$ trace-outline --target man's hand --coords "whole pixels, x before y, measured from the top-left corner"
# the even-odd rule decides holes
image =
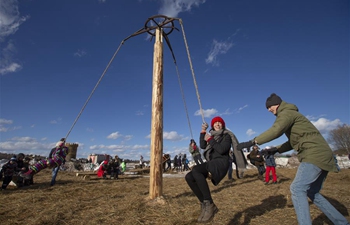
[[[237,146],[238,150],[242,150],[244,148],[249,148],[254,145],[255,145],[255,141],[253,140],[249,140],[251,141],[243,142],[239,143]]]
[[[266,148],[261,151],[261,154],[266,155],[273,155],[277,153],[278,151],[276,147],[271,147],[273,148]]]

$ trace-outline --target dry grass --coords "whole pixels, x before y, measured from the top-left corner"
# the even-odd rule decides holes
[[[46,169],[35,176],[34,180],[35,184],[31,186],[19,189],[11,187],[0,193],[1,204],[0,217],[1,224],[24,224],[29,225],[60,224],[125,224],[196,224],[196,220],[200,212],[200,207],[196,198],[191,192],[183,178],[163,178],[163,196],[155,201],[149,200],[149,177],[140,177],[120,176],[120,180],[105,180],[92,176],[90,180],[84,180],[73,173],[59,171],[57,179],[57,184],[52,187],[48,186],[51,178],[50,170]],[[244,178],[233,182],[225,179],[216,187],[210,184],[213,198],[219,210],[211,224],[249,224],[253,225],[276,224],[286,224],[290,225],[297,224],[294,209],[290,197],[289,187],[294,177],[296,169],[281,169],[277,168],[280,184],[264,186],[261,180],[257,180],[256,170],[248,170]],[[350,169],[345,169],[338,173],[330,173],[322,189],[322,193],[349,221],[350,199]],[[318,208],[311,203],[310,207],[313,224],[332,224]]]

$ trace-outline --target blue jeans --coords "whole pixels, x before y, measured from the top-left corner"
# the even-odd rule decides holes
[[[295,177],[290,187],[291,195],[292,200],[299,224],[302,225],[312,225],[308,200],[308,196],[312,202],[336,225],[345,225],[349,224],[345,217],[341,214],[330,204],[328,200],[323,197],[319,192],[320,191],[328,173],[328,171],[325,171],[314,165],[309,163],[304,163],[302,162],[299,166]]]
[[[51,184],[49,185],[53,186],[55,184],[57,175],[59,170],[60,166],[58,166],[52,169],[52,177]]]

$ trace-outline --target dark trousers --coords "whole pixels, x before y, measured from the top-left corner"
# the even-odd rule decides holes
[[[206,168],[207,164],[208,163],[203,163],[193,167],[191,171],[186,174],[185,179],[187,183],[195,195],[196,195],[200,202],[203,202],[203,200],[208,200],[212,203],[212,199],[209,187],[207,182],[206,179],[208,176],[208,172]]]
[[[170,170],[171,168],[171,161],[169,161],[167,162],[167,166],[166,170]]]
[[[203,162],[202,158],[200,154],[193,156],[194,162],[195,160],[196,165],[203,164]]]
[[[17,187],[23,187],[24,183],[24,178],[18,175],[17,178],[17,182],[16,180]]]
[[[12,180],[13,176],[4,176],[3,180],[2,189],[6,189],[9,184]]]
[[[257,166],[259,175],[263,175],[264,174],[266,170],[264,165],[259,165],[261,166]]]
[[[120,174],[120,170],[118,169],[113,169],[115,170],[111,170],[111,174],[110,175],[111,179],[114,178],[114,179],[118,179],[118,175]]]

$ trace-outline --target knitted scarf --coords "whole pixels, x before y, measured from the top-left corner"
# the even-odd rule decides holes
[[[239,172],[244,172],[248,163],[242,151],[237,148],[238,143],[239,144],[238,140],[234,134],[229,130],[228,129],[228,133],[231,137],[232,142],[232,146],[235,162],[236,165]]]
[[[218,131],[212,130],[209,131],[209,132],[214,139],[215,140],[218,142],[220,142],[222,140],[223,136],[223,134],[226,134],[228,130],[222,130],[222,129]],[[211,161],[210,160],[210,155],[213,150],[213,148],[208,142],[206,149],[205,149],[203,154],[207,162]]]

